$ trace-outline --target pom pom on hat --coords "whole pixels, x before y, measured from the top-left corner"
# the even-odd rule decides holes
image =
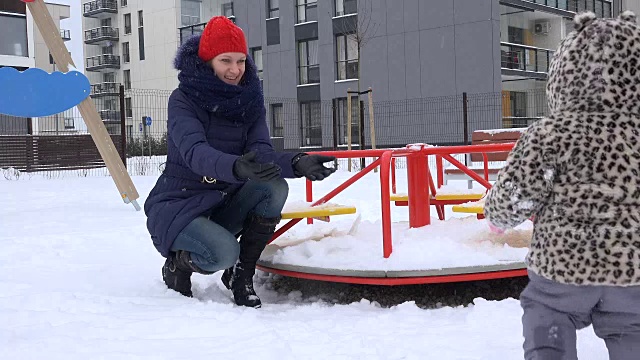
[[[585,27],[591,23],[596,20],[596,15],[592,12],[585,12],[575,15],[575,16],[573,20],[574,22],[574,29],[578,31],[580,31],[585,28]]]
[[[198,56],[206,63],[220,54],[230,52],[235,52],[247,54],[247,43],[243,31],[225,16],[215,16],[209,20],[201,36],[198,51]]]
[[[635,23],[637,22],[636,14],[633,12],[629,10],[627,10],[619,14],[619,19],[624,20],[622,21],[627,21]]]

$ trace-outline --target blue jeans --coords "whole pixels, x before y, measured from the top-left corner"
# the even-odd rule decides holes
[[[214,272],[232,267],[236,262],[239,256],[240,248],[236,237],[242,230],[245,220],[250,213],[266,218],[272,218],[279,217],[288,195],[288,184],[282,177],[268,182],[249,181],[242,186],[236,193],[229,196],[224,203],[217,207],[209,214],[204,214],[195,219],[184,228],[178,235],[171,248],[172,251],[182,250],[190,252],[193,263],[203,270],[209,272]]]

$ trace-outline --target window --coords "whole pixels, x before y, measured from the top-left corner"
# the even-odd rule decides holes
[[[348,105],[347,98],[340,98],[336,100],[337,115],[338,145],[348,145],[348,130],[347,126],[348,122],[348,116],[347,107]],[[359,112],[358,99],[356,96],[352,96],[351,101],[351,144],[359,144],[359,137],[360,133],[358,125]]]
[[[130,53],[129,42],[123,42],[122,45],[122,54],[123,62],[125,63],[129,63],[130,61]]]
[[[341,16],[346,15],[353,14],[357,13],[357,0],[335,0],[335,16]]]
[[[353,36],[348,34],[346,35],[340,35],[336,37],[337,65],[337,80],[354,79],[358,79],[358,45]]]
[[[116,81],[116,74],[113,72],[106,72],[108,73],[103,73],[103,82],[111,83],[115,83]]]
[[[284,123],[283,104],[271,104],[271,125],[272,137],[284,137]]]
[[[141,60],[145,60],[144,40],[143,19],[143,11],[141,10],[139,11],[138,12],[138,31],[139,53],[139,59]]]
[[[320,82],[320,76],[318,60],[318,39],[312,40],[302,41],[298,43],[299,73],[299,84],[311,84]]]
[[[121,5],[122,7],[126,7],[128,5],[127,2],[128,4],[127,0],[121,0]]]
[[[131,14],[129,13],[125,14],[124,15],[124,33],[127,34],[131,34],[132,29],[131,22]]]
[[[263,80],[263,64],[262,51],[261,47],[256,47],[251,49],[251,56],[255,63],[259,79]]]
[[[318,21],[317,8],[317,0],[297,0],[297,23],[300,23],[312,21]]]
[[[0,55],[6,55],[28,57],[27,22],[27,18],[23,15],[9,15],[1,13],[0,16],[0,34],[4,34],[0,38]]]
[[[65,130],[75,129],[74,119],[73,117],[65,117],[64,120],[64,126]]]
[[[125,89],[131,89],[131,75],[130,70],[124,70],[123,73],[124,80],[124,84],[123,84]]]
[[[182,26],[189,26],[201,23],[201,12],[202,4],[201,0],[181,0],[181,22]]]
[[[125,114],[127,118],[131,118],[133,117],[132,106],[132,100],[130,97],[126,97],[125,100]]]
[[[112,23],[111,18],[105,18],[100,20],[101,27],[111,27],[112,25]]]
[[[604,3],[603,1],[603,17],[609,18],[607,17],[612,17],[612,6],[611,2],[609,2],[605,1]]]
[[[301,121],[302,121],[301,128],[301,138],[302,142],[301,146],[322,146],[321,110],[321,106],[319,101],[308,102],[300,103]]]
[[[226,3],[222,4],[222,15],[228,17],[234,17],[233,4],[231,1],[230,3]]]
[[[275,18],[279,17],[279,0],[267,0],[267,18]]]
[[[1,2],[0,0],[0,12],[26,15],[26,4],[22,2],[19,2],[2,0]]]

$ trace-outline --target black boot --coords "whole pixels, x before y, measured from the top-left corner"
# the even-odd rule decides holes
[[[191,285],[191,276],[193,272],[196,272],[204,274],[211,274],[211,272],[207,272],[201,269],[191,262],[190,252],[180,250],[176,252],[172,252],[166,260],[162,270],[163,279],[166,285],[171,289],[178,292],[187,297],[192,297]]]
[[[255,273],[256,264],[262,252],[274,234],[276,225],[280,222],[280,217],[276,218],[264,218],[250,214],[244,225],[244,230],[240,240],[240,254],[238,262],[231,268],[225,270],[221,279],[226,288],[232,290],[236,304],[238,305],[257,308],[261,307],[261,302],[253,287],[253,277]]]

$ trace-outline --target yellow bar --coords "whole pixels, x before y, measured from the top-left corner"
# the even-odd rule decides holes
[[[408,194],[391,194],[390,197],[390,201],[408,201]]]
[[[478,200],[482,198],[485,194],[483,193],[466,193],[462,194],[436,194],[435,199],[438,200]]]
[[[483,206],[469,206],[459,205],[455,205],[453,206],[452,207],[452,211],[455,212],[464,213],[468,213],[483,214],[484,210]]]
[[[325,217],[330,216],[352,214],[356,213],[356,208],[351,206],[344,206],[338,205],[336,206],[315,208],[311,207],[307,209],[300,209],[291,211],[283,212],[281,214],[283,219],[295,219],[308,218]]]

